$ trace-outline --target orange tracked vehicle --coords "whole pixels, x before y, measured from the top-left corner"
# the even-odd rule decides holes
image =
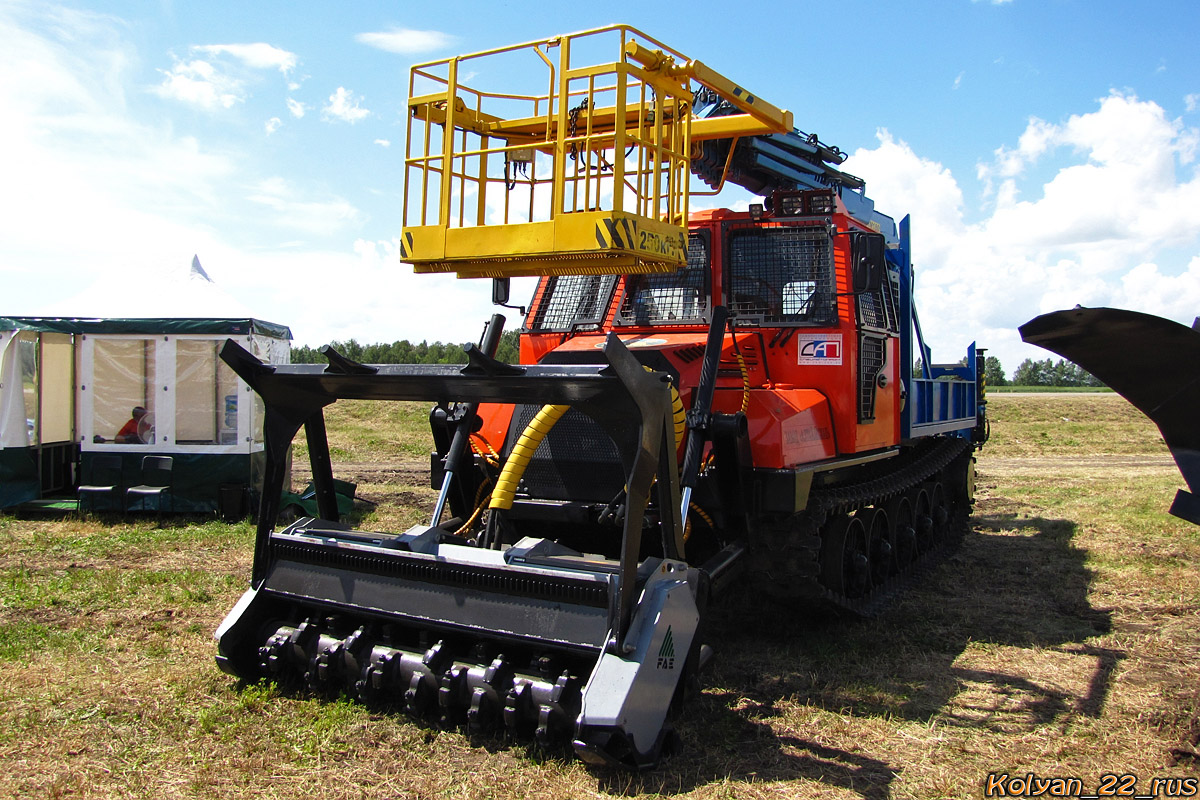
[[[413,714],[570,745],[589,764],[653,765],[671,739],[670,712],[710,651],[700,632],[707,609],[736,580],[748,581],[785,608],[818,604],[845,614],[869,615],[887,603],[905,578],[948,543],[972,506],[974,450],[987,438],[981,352],[971,347],[960,364],[934,365],[921,338],[913,297],[908,227],[875,210],[859,179],[839,170],[842,153],[793,128],[791,114],[645,34],[620,25],[413,67],[402,256],[418,270],[493,279],[493,299],[507,304],[510,277],[540,275],[521,333],[519,364],[494,360],[503,318],[494,316],[464,366],[358,365],[327,349],[328,365],[265,366],[231,342],[222,356],[265,400],[268,463],[250,588],[217,632],[220,666],[243,679],[267,678],[399,704]],[[429,523],[398,534],[356,530],[339,520],[322,409],[341,398],[430,401],[434,443],[431,480],[439,496]],[[321,515],[274,530],[288,445],[305,429]],[[746,211],[688,210],[692,182],[741,184],[763,197]],[[467,87],[460,76],[521,74],[537,72],[536,88]]]

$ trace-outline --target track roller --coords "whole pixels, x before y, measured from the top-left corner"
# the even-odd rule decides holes
[[[904,572],[911,566],[917,556],[917,536],[914,524],[913,505],[911,499],[904,494],[892,499],[887,505],[888,518],[891,538],[893,545],[897,572]]]
[[[821,555],[821,577],[823,585],[829,590],[852,599],[865,596],[872,588],[872,573],[868,540],[868,530],[861,517],[841,515],[833,519],[822,532],[823,540]]]
[[[881,507],[870,507],[856,512],[855,517],[860,518],[865,528],[871,580],[872,586],[881,586],[896,573],[895,550],[892,539],[893,532],[889,524],[886,510]]]

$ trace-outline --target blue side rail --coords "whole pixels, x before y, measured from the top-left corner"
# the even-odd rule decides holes
[[[910,383],[902,426],[904,439],[955,432],[965,437],[977,426],[979,407],[979,385],[976,370],[977,356],[976,347],[973,342],[968,349],[966,365],[931,365],[928,369],[929,377],[913,378]]]
[[[969,438],[980,424],[983,396],[980,389],[982,377],[982,360],[974,342],[969,346],[965,364],[931,364],[931,349],[925,344],[913,299],[913,276],[910,255],[910,219],[906,216],[900,223],[900,247],[887,251],[888,262],[898,273],[901,328],[900,351],[902,373],[912,368],[915,358],[919,358],[921,374],[906,381],[907,397],[901,416],[901,436],[903,440],[950,433]]]

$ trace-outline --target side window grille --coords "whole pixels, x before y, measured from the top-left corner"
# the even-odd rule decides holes
[[[882,331],[884,330],[895,333],[899,331],[898,296],[898,276],[889,269],[885,277],[885,282],[878,292],[865,292],[857,296],[858,319],[861,327]]]
[[[889,269],[886,274],[887,279],[884,291],[884,297],[888,319],[888,330],[894,333],[900,332],[899,307],[899,272]]]
[[[861,326],[876,329],[882,329],[886,327],[886,313],[879,293],[873,292],[866,292],[858,295],[858,305],[859,321]]]
[[[616,281],[616,276],[610,275],[550,276],[541,301],[533,314],[530,329],[536,331],[594,330],[599,329]]]
[[[759,228],[734,232],[729,245],[728,280],[729,305],[740,319],[765,324],[798,324],[827,325],[836,321],[836,288],[834,280],[832,244],[828,229],[821,226]]]
[[[709,316],[707,277],[710,270],[707,238],[693,233],[688,240],[687,265],[674,272],[626,276],[626,288],[616,322],[622,325],[639,325],[706,322]]]
[[[884,365],[886,338],[869,335],[861,335],[859,346],[859,369],[858,414],[859,422],[868,422],[875,419],[876,380]]]

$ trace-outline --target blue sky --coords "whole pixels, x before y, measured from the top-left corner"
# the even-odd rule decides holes
[[[1020,343],[1015,327],[1040,312],[1081,304],[1134,308],[1189,323],[1200,310],[1200,46],[1200,5],[1187,1],[1131,4],[1094,0],[966,0],[761,4],[616,4],[446,3],[55,3],[0,0],[0,148],[5,166],[0,189],[0,258],[5,314],[147,315],[205,304],[219,315],[234,310],[292,326],[298,344],[319,345],[331,340],[473,340],[491,309],[487,283],[413,274],[397,261],[407,72],[410,64],[622,21],[639,27],[794,112],[797,126],[852,154],[844,168],[863,177],[878,208],[897,217],[912,214],[921,322],[939,360],[958,360],[973,339],[999,357],[1010,374],[1022,358],[1051,355]],[[194,253],[221,292],[185,280]],[[748,200],[730,192],[729,205]]]

